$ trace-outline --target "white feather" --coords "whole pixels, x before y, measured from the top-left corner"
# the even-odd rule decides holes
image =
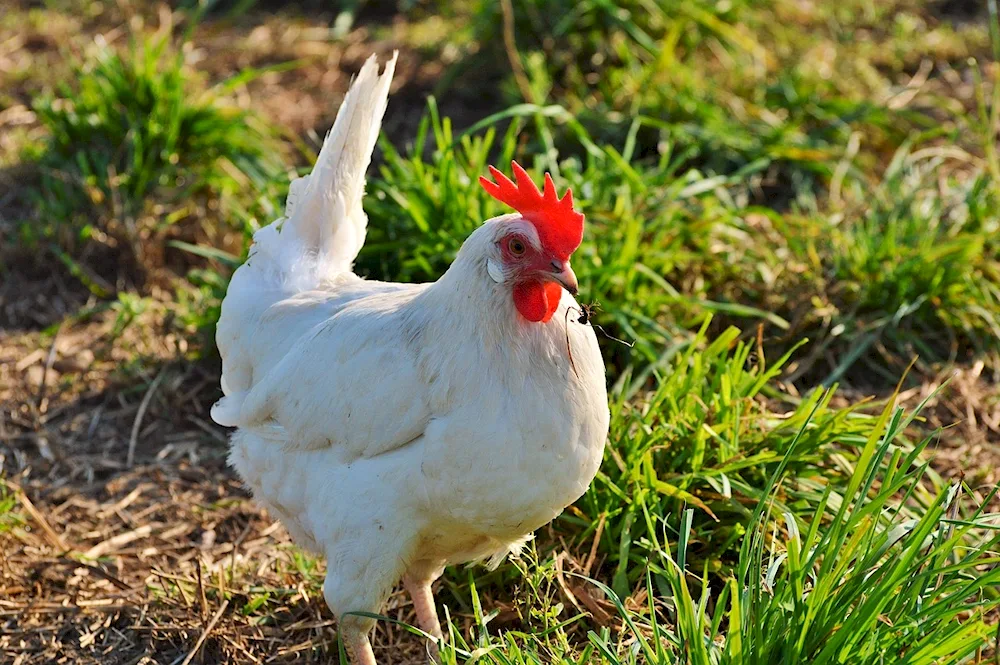
[[[397,58],[395,52],[380,76],[374,54],[367,60],[344,99],[332,128],[325,140],[312,173],[301,179],[303,183],[295,187],[291,206],[286,206],[286,228],[299,236],[310,252],[316,252],[318,263],[331,272],[348,271],[364,243],[368,220],[361,205],[364,192],[365,178],[387,105],[389,89]]]

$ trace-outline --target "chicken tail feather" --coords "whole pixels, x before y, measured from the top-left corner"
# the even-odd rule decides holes
[[[367,226],[367,218],[362,207],[366,172],[371,160],[387,105],[389,90],[398,54],[394,53],[379,75],[376,57],[372,55],[365,63],[345,96],[333,126],[326,138],[311,174],[294,182],[286,203],[285,222],[281,231],[291,231],[310,253],[316,253],[318,269],[328,274],[349,271],[364,243]]]
[[[317,288],[320,284],[352,269],[352,265],[364,243],[368,221],[362,206],[366,172],[371,160],[387,105],[389,89],[397,57],[395,52],[379,75],[377,59],[373,54],[365,63],[345,96],[333,126],[327,136],[311,173],[293,181],[290,186],[284,217],[256,232],[247,262],[258,286],[269,286],[286,295]]]

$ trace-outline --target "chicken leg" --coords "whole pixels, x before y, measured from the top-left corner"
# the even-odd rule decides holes
[[[344,625],[343,629],[344,637],[344,644],[351,665],[377,665],[375,658],[367,632],[361,628],[356,626]]]
[[[438,641],[442,639],[443,635],[435,605],[432,588],[433,581],[439,577],[443,570],[442,566],[428,569],[411,569],[403,578],[403,583],[412,600],[417,618],[418,627],[436,640],[429,645],[430,655],[435,661],[438,657]]]
[[[332,540],[324,547],[327,554],[327,574],[323,587],[324,600],[337,618],[345,647],[348,653],[350,665],[377,665],[369,637],[376,623],[374,618],[362,614],[377,614],[403,572],[401,562],[406,555],[405,541],[390,541],[389,537],[378,538],[390,532],[357,528],[347,532],[356,538]],[[358,544],[370,546],[375,553],[367,556],[354,550]],[[403,553],[391,546],[403,544]],[[367,517],[374,523],[378,523],[378,517]],[[355,511],[352,516],[357,517],[363,514]]]

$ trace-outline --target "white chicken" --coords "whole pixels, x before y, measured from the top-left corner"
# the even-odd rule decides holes
[[[578,285],[568,260],[583,238],[583,215],[573,209],[571,191],[559,200],[549,176],[541,193],[522,169],[514,163],[516,185],[491,167],[496,183],[480,178],[488,193],[518,211],[486,221],[467,238],[447,272],[432,284],[397,284],[365,280],[352,273],[352,265],[365,239],[367,219],[362,207],[365,177],[383,117],[396,55],[380,74],[374,56],[366,62],[344,100],[311,174],[292,183],[284,217],[256,232],[248,260],[235,272],[223,304],[216,340],[223,359],[222,398],[211,410],[216,423],[240,428],[232,436],[230,461],[258,500],[283,522],[298,543],[327,557],[324,599],[338,618],[347,649],[355,665],[376,663],[368,636],[374,622],[353,612],[376,613],[400,578],[411,595],[421,629],[436,637],[442,636],[430,585],[447,565],[490,558],[497,563],[584,493],[599,467],[609,423],[604,364],[592,328],[567,315]]]

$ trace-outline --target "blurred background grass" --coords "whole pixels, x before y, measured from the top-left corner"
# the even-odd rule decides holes
[[[207,374],[201,401],[210,404],[217,362],[211,336],[229,274],[245,254],[252,232],[280,215],[288,182],[309,167],[350,78],[368,53],[402,50],[385,129],[368,187],[369,234],[357,271],[374,279],[435,280],[475,225],[502,210],[475,183],[487,164],[523,163],[572,187],[589,225],[574,262],[584,299],[601,303],[594,320],[635,348],[603,338],[615,415],[605,465],[590,491],[539,539],[527,563],[490,573],[451,572],[442,599],[462,615],[447,663],[477,648],[496,662],[775,662],[778,645],[803,662],[980,662],[998,600],[992,571],[995,525],[987,514],[1000,440],[1000,170],[996,147],[1000,101],[1000,39],[995,2],[674,0],[387,1],[173,3],[17,0],[0,19],[0,272],[10,414],[34,434],[57,428],[42,416],[47,395],[70,414],[115,400],[129,404],[156,390],[158,371]],[[211,600],[236,599],[228,628],[277,623],[283,590],[255,584],[249,562]],[[80,330],[92,352],[76,369],[54,370],[45,353],[66,329]],[[34,450],[4,459],[10,477],[58,477],[66,470]],[[480,603],[514,609],[518,632],[492,637]],[[315,591],[319,565],[292,551],[295,582]],[[159,418],[177,425],[170,404],[187,386],[180,379],[152,402]],[[140,446],[140,459],[163,472],[163,442],[152,436]],[[610,595],[565,582],[561,566],[602,581]],[[0,504],[10,531],[22,528],[10,501]],[[209,435],[203,453],[221,460],[223,448]],[[87,454],[113,458],[115,448],[93,444]],[[53,482],[38,480],[36,499],[43,505]],[[894,410],[899,399],[917,410]]]

